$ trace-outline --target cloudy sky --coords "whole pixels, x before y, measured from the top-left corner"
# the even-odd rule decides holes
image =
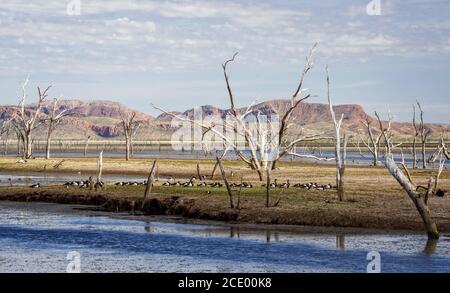
[[[76,0],[1,0],[0,5],[0,104],[16,104],[19,81],[30,75],[30,91],[35,99],[35,86],[53,84],[52,95],[85,100],[94,99],[106,99],[123,102],[132,107],[151,114],[159,114],[151,106],[151,102],[171,110],[183,110],[197,105],[210,104],[223,107],[227,106],[226,93],[220,64],[239,50],[236,62],[230,66],[231,78],[238,103],[243,106],[256,99],[263,100],[289,97],[294,90],[308,50],[314,43],[318,42],[314,67],[306,82],[310,92],[319,96],[310,101],[325,102],[325,65],[329,64],[332,82],[332,92],[335,103],[361,103],[370,114],[375,110],[385,112],[389,107],[398,120],[410,120],[412,104],[418,98],[424,105],[427,121],[450,123],[450,1],[428,0],[395,1],[381,0],[381,15],[368,15],[366,6],[370,0],[319,1],[288,0],[284,1],[238,0],[117,1],[80,0],[79,16]]]

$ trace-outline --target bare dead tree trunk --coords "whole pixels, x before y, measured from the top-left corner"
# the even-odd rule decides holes
[[[417,188],[412,184],[399,168],[391,156],[387,156],[386,159],[385,164],[387,168],[391,174],[399,183],[406,192],[414,204],[421,217],[428,235],[428,239],[439,239],[439,234],[437,226],[431,216],[431,213],[427,204],[426,204],[423,196],[417,192]]]
[[[203,180],[202,179],[200,171],[200,166],[198,162],[197,164],[197,175],[199,180]]]
[[[17,156],[20,156],[21,152],[21,141],[23,140],[20,132],[16,132],[17,140]]]
[[[338,197],[339,201],[343,201],[345,197],[345,182],[344,178],[346,166],[346,152],[348,141],[348,136],[345,132],[344,137],[343,150],[343,154],[339,155],[340,159],[337,161],[341,161],[337,163],[337,189]],[[339,144],[341,143],[340,141]]]
[[[130,160],[131,156],[130,151],[131,150],[130,147],[130,137],[126,135],[125,137],[126,139],[126,159],[127,161]]]
[[[237,205],[236,207],[239,211],[241,208],[241,193],[243,185],[243,178],[241,175],[240,181],[240,185],[237,198]]]
[[[419,134],[419,132],[416,121],[416,109],[414,103],[413,105],[413,123],[412,121],[414,132],[415,132],[414,134],[412,146],[413,165],[413,169],[416,169],[417,167],[417,142],[417,138]]]
[[[265,205],[267,209],[268,208],[270,204],[270,186],[271,182],[270,175],[270,171],[268,168],[266,171],[266,201]]]
[[[91,138],[91,136],[87,136],[86,141],[85,139],[84,153],[84,157],[85,157],[87,156],[87,152],[90,138]]]
[[[48,129],[47,133],[46,146],[46,158],[47,160],[50,159],[51,136],[52,131],[51,128],[53,127],[52,123],[50,123]]]
[[[136,133],[136,129],[140,123],[140,122],[135,121],[136,117],[136,112],[129,113],[129,112],[123,114],[121,111],[120,116],[121,114],[122,125],[124,132],[125,140],[126,156],[126,160],[129,161],[132,155],[132,143],[133,137]]]
[[[426,145],[428,137],[431,133],[430,129],[426,129],[424,125],[424,121],[423,117],[424,113],[422,109],[421,105],[417,100],[417,104],[420,112],[420,119],[419,130],[421,142],[421,147],[422,165],[423,169],[427,169],[426,152]]]
[[[227,191],[229,199],[229,206],[230,208],[234,208],[233,197],[232,192],[227,179],[226,176],[221,160],[218,155],[217,157],[216,155],[216,160],[220,169],[223,181],[224,181]]]
[[[62,110],[60,113],[56,114],[58,102],[58,99],[54,99],[51,116],[47,119],[43,120],[47,122],[48,122],[47,138],[46,143],[46,160],[50,159],[51,138],[52,134],[55,129],[57,123],[59,123],[61,119],[65,116],[66,116],[66,110]]]
[[[130,157],[133,157],[134,155],[134,145],[133,138],[131,138],[130,141]]]
[[[103,151],[101,151],[98,158],[97,165],[97,181],[98,183],[101,182],[102,178],[103,160]]]
[[[7,156],[8,154],[9,137],[10,133],[10,124],[9,126],[10,121],[6,122],[3,122],[0,128],[0,137],[5,137],[4,140],[3,144],[4,146],[4,155]]]
[[[142,210],[145,206],[145,204],[146,200],[150,193],[153,185],[154,180],[155,172],[157,168],[157,162],[156,158],[153,162],[149,175],[147,181],[146,188],[144,194],[144,196],[141,208]]]
[[[343,201],[345,197],[344,181],[346,158],[346,151],[348,140],[347,134],[344,134],[344,138],[343,147],[341,147],[342,144],[341,139],[340,130],[344,117],[343,113],[339,121],[336,118],[336,116],[331,99],[330,92],[330,81],[328,67],[326,67],[327,81],[327,94],[329,106],[330,111],[335,130],[335,150],[336,172],[336,177],[337,193],[339,201]]]
[[[218,165],[218,163],[216,162],[211,173],[210,179],[213,180],[215,175],[216,170]]]
[[[32,142],[31,131],[26,131],[25,136],[25,146],[24,159],[28,159],[32,158]]]
[[[414,136],[413,141],[412,148],[413,164],[413,169],[416,169],[417,167],[417,152],[416,147],[417,149],[416,144],[416,136]]]
[[[393,159],[392,150],[394,146],[391,140],[392,138],[392,134],[390,128],[391,119],[389,116],[388,127],[384,127],[378,114],[374,112],[379,122],[380,130],[383,134],[386,149],[385,154],[385,161],[384,163],[389,172],[403,188],[415,206],[422,220],[429,239],[439,239],[439,233],[436,224],[432,218],[430,210],[428,206],[428,197],[436,191],[432,189],[435,185],[433,184],[434,180],[438,180],[438,176],[434,179],[430,177],[425,193],[421,194],[418,187],[414,185],[409,174],[409,172],[403,161],[402,165],[405,170],[406,176]],[[443,165],[442,160],[440,165]]]

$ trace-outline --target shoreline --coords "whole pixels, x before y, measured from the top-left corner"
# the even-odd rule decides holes
[[[194,197],[166,194],[156,194],[147,199],[141,210],[142,197],[122,197],[107,191],[97,193],[70,189],[64,193],[54,189],[44,189],[38,190],[19,188],[0,188],[0,202],[45,203],[71,205],[77,205],[86,211],[104,213],[111,217],[120,213],[128,213],[131,219],[144,219],[149,216],[164,216],[177,217],[190,221],[212,221],[230,225],[242,225],[256,227],[280,227],[285,226],[289,229],[296,227],[308,227],[315,231],[330,229],[380,230],[384,233],[399,231],[414,233],[424,233],[422,223],[418,217],[411,219],[404,219],[400,221],[394,216],[382,218],[359,216],[353,217],[351,212],[334,212],[312,211],[308,214],[302,213],[295,216],[291,213],[281,213],[279,208],[273,207],[261,211],[260,207],[240,209],[220,208],[206,209],[204,201]],[[442,222],[438,224],[441,233],[450,232],[450,222]]]
[[[423,231],[423,223],[414,205],[401,187],[384,167],[347,166],[346,171],[346,193],[344,201],[338,201],[335,189],[325,190],[294,188],[295,183],[316,182],[320,184],[334,184],[336,173],[336,166],[293,162],[280,162],[277,169],[272,172],[272,178],[277,179],[280,184],[290,180],[291,188],[273,188],[270,192],[270,208],[265,207],[265,189],[255,173],[240,161],[223,161],[229,182],[239,183],[241,179],[252,184],[253,188],[232,188],[235,206],[240,193],[240,209],[230,209],[226,187],[211,187],[212,183],[223,181],[217,171],[213,180],[209,178],[216,162],[212,161],[158,159],[158,176],[161,180],[155,182],[148,200],[142,212],[146,215],[160,215],[179,216],[192,219],[209,220],[252,224],[316,226],[321,227],[350,227],[368,229]],[[116,186],[108,181],[102,191],[97,192],[75,187],[66,187],[61,183],[41,182],[42,188],[32,189],[25,185],[15,186],[0,186],[0,200],[94,205],[110,212],[140,212],[145,186]],[[42,159],[29,160],[27,164],[17,164],[14,158],[0,158],[0,173],[22,176],[39,169],[41,174],[70,174],[68,180],[86,180],[89,174],[95,174],[97,167],[97,159],[71,158],[63,158],[46,160]],[[104,158],[103,175],[115,175],[119,181],[127,180],[126,176],[140,175],[146,179],[151,166],[151,160],[133,159],[129,160]],[[440,232],[450,231],[450,196],[430,198],[429,206]],[[164,178],[172,177],[182,182],[193,176],[198,177],[197,166],[198,162],[201,175],[206,175],[205,188],[196,182],[194,187],[163,186]],[[430,174],[429,170],[415,169],[409,173],[416,184],[426,186]],[[444,170],[441,175],[439,185],[443,190],[450,190],[450,170]],[[64,160],[58,168],[53,167]]]
[[[328,226],[315,226],[293,225],[271,224],[260,224],[233,222],[229,222],[213,220],[205,220],[178,216],[133,214],[126,212],[99,211],[96,206],[42,202],[28,202],[8,201],[0,200],[0,207],[42,211],[52,213],[83,216],[106,217],[113,219],[136,221],[184,224],[203,225],[211,225],[217,227],[230,228],[234,228],[238,229],[242,232],[250,231],[261,232],[270,232],[275,230],[278,232],[298,234],[334,234],[357,235],[388,235],[393,234],[426,235],[418,231],[404,230],[400,229],[394,230],[385,230],[373,228],[340,227]]]

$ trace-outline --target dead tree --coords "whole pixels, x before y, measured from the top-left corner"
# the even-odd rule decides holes
[[[234,204],[232,192],[230,186],[226,177],[226,174],[220,158],[218,157],[220,156],[216,156],[216,160],[218,165],[220,169],[222,178],[226,187],[229,199],[229,207],[233,209],[234,208]]]
[[[32,141],[32,135],[35,128],[39,125],[40,121],[39,119],[40,117],[43,103],[47,97],[47,93],[51,86],[51,85],[42,91],[40,87],[37,88],[38,92],[38,101],[33,111],[30,109],[26,109],[26,105],[27,93],[26,88],[29,81],[28,76],[25,81],[21,85],[21,91],[22,95],[20,99],[19,106],[16,114],[15,115],[14,123],[16,124],[17,128],[20,133],[23,140],[24,146],[24,151],[23,155],[24,159],[28,159],[32,157],[33,150],[32,149],[33,144]]]
[[[428,201],[429,197],[437,192],[437,185],[433,183],[438,181],[440,173],[442,171],[445,161],[441,158],[439,170],[442,170],[436,174],[429,177],[428,183],[426,187],[414,184],[410,175],[407,167],[403,160],[401,164],[403,171],[402,170],[395,161],[393,155],[393,150],[396,146],[392,143],[392,135],[390,127],[391,117],[388,118],[388,125],[385,127],[377,112],[375,114],[378,120],[380,130],[383,134],[385,150],[384,155],[384,164],[390,173],[404,189],[416,208],[424,224],[429,239],[438,239],[439,237],[437,226],[431,215],[431,212],[428,205]]]
[[[360,139],[372,155],[373,161],[373,166],[378,166],[379,160],[380,142],[382,137],[382,133],[376,134],[374,133],[374,129],[372,128],[370,118],[367,116],[365,119],[364,123],[366,130],[367,134],[367,138],[360,137]],[[362,153],[361,150],[360,153]]]
[[[57,112],[58,103],[58,99],[54,99],[50,116],[48,118],[44,119],[44,122],[48,125],[46,141],[46,160],[50,159],[51,145],[51,137],[53,132],[56,128],[57,124],[60,123],[61,119],[68,114],[66,109],[63,110],[58,113]]]
[[[124,132],[126,148],[126,160],[129,161],[132,155],[132,143],[133,137],[136,133],[136,129],[140,123],[134,119],[136,119],[136,112],[129,113],[129,112],[125,113],[125,114],[121,112],[120,117],[121,115],[122,125]]]
[[[312,155],[295,153],[294,149],[297,144],[307,141],[317,141],[325,138],[320,134],[314,134],[308,135],[303,133],[294,139],[286,135],[289,127],[293,125],[292,116],[293,111],[304,101],[311,97],[311,95],[301,96],[307,90],[303,88],[303,83],[307,74],[313,66],[313,54],[317,44],[315,44],[310,51],[300,77],[300,79],[290,100],[290,104],[285,111],[277,111],[272,107],[272,112],[277,119],[272,121],[263,118],[260,111],[255,108],[255,102],[251,103],[246,109],[237,109],[229,77],[228,66],[231,62],[234,62],[238,53],[235,53],[232,58],[226,61],[222,66],[230,106],[227,118],[219,124],[212,125],[206,122],[180,116],[155,106],[152,107],[181,121],[189,122],[194,126],[200,127],[203,131],[212,133],[221,139],[225,147],[224,155],[229,150],[233,150],[236,155],[253,170],[257,173],[260,181],[262,181],[270,164],[273,170],[280,159],[286,155],[290,155],[303,158],[322,159]],[[244,152],[241,146],[239,139],[245,142],[246,148],[249,152]],[[228,136],[224,134],[222,130],[233,135]],[[252,122],[249,122],[250,118],[254,118]]]
[[[412,123],[414,131],[414,133],[412,147],[413,165],[413,169],[416,169],[417,167],[417,138],[419,135],[419,131],[416,120],[416,108],[414,104],[413,105],[413,118]]]
[[[17,143],[17,155],[18,157],[21,156],[21,153],[24,154],[24,144],[25,146],[24,140],[25,142],[23,135],[18,126],[17,121],[13,120],[12,119],[11,124],[16,135]]]
[[[337,192],[339,201],[343,201],[345,194],[344,184],[345,180],[344,181],[345,170],[348,139],[348,135],[344,132],[344,137],[342,141],[341,136],[341,128],[344,117],[343,113],[338,121],[336,116],[331,99],[330,92],[330,81],[328,67],[326,67],[327,81],[327,97],[330,111],[335,131],[335,151],[336,173],[336,180]]]
[[[439,159],[439,163],[441,159],[445,159],[450,160],[450,155],[447,148],[446,144],[443,137],[441,137],[441,139],[440,143],[437,147],[435,151],[432,153],[427,161],[432,164],[434,165],[437,160]],[[443,172],[442,171],[441,169],[439,173]],[[441,164],[439,164],[439,168],[440,166],[441,168]],[[442,168],[444,167],[443,165]]]
[[[3,141],[4,147],[4,154],[6,157],[8,153],[9,137],[10,137],[11,125],[10,126],[11,121],[9,120],[10,121],[3,120],[0,127],[0,138],[4,136],[4,143]]]
[[[103,152],[102,150],[99,154],[99,156],[97,162],[97,183],[100,183],[102,181],[103,165]]]
[[[146,187],[144,193],[144,197],[142,202],[141,209],[142,210],[144,209],[147,197],[150,195],[151,189],[153,186],[154,179],[157,167],[157,162],[156,158],[153,162],[149,175],[147,180]]]
[[[84,157],[88,156],[87,155],[88,148],[90,139],[91,139],[91,136],[86,133],[86,138],[84,148]]]
[[[417,129],[420,136],[421,150],[422,166],[425,170],[427,166],[426,155],[426,145],[428,137],[431,133],[430,129],[426,128],[425,129],[424,122],[424,116],[423,118],[424,113],[422,109],[421,105],[417,100],[417,105],[420,112],[420,116],[419,127],[415,126],[416,131],[417,133]]]

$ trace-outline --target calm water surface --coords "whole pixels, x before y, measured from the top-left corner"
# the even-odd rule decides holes
[[[144,221],[105,216],[86,212],[76,212],[71,207],[52,204],[0,202],[0,272],[65,272],[68,264],[67,253],[75,250],[81,254],[81,271],[86,272],[365,272],[368,263],[366,259],[368,251],[378,251],[381,256],[381,271],[386,272],[450,272],[450,235],[444,235],[437,244],[426,247],[425,235],[402,232],[391,233],[359,232],[342,230],[338,233],[331,231],[318,233],[291,231],[283,227],[262,228],[208,223],[189,223],[177,218],[148,218]]]

